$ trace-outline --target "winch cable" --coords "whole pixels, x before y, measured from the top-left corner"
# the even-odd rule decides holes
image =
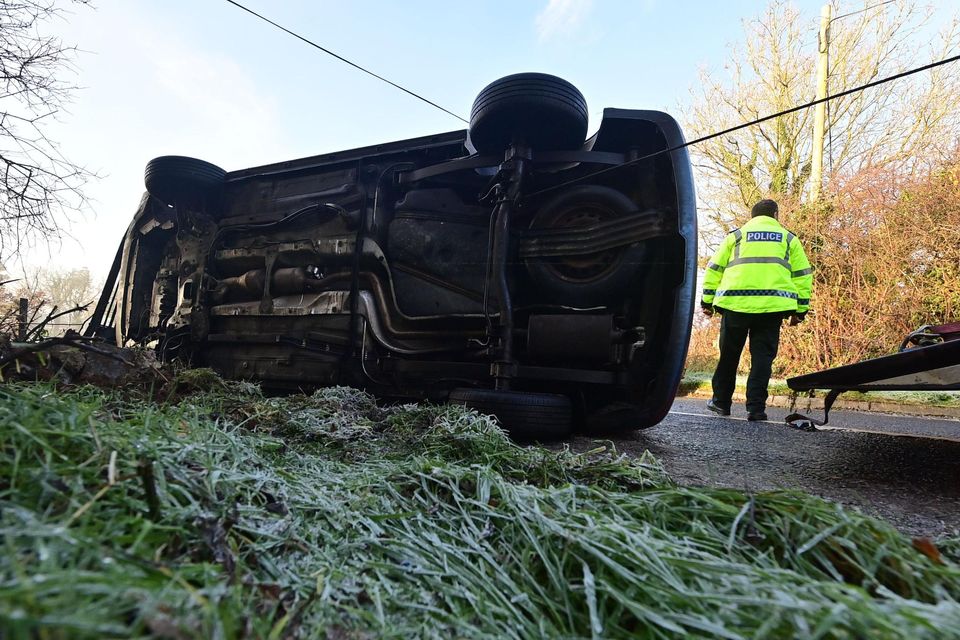
[[[527,199],[606,174],[625,169],[660,155],[666,154],[722,136],[823,103],[871,88],[918,73],[951,63],[960,61],[960,55],[956,55],[886,77],[834,94],[799,105],[747,122],[743,123],[664,149],[648,154],[621,164],[594,171],[578,177],[524,195],[522,199]]]
[[[328,49],[258,13],[234,0],[225,0],[230,4],[252,15],[282,31],[327,54],[345,63],[422,101],[465,123],[469,123],[466,119],[417,93],[398,84]]]

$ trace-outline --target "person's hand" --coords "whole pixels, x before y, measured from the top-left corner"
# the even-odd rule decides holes
[[[711,305],[705,304],[701,304],[701,309],[704,315],[709,318],[713,316],[715,312],[714,307]]]
[[[806,313],[798,313],[800,314],[795,313],[790,316],[789,326],[796,326],[803,322],[805,318]]]

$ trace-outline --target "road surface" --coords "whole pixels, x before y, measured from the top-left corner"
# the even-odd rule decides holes
[[[887,519],[906,534],[920,536],[960,535],[960,420],[927,419],[873,413],[831,411],[829,430],[811,433],[793,429],[784,425],[785,409],[768,408],[769,422],[755,423],[746,421],[743,407],[734,407],[732,418],[719,417],[706,410],[706,401],[678,397],[668,417],[658,426],[613,440],[619,451],[638,455],[647,449],[662,462],[670,475],[680,484],[736,487],[751,491],[785,488],[801,489]],[[576,438],[571,445],[575,450],[584,450],[596,444],[591,438]]]

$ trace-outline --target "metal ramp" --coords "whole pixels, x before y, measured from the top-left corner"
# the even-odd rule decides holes
[[[901,344],[899,352],[893,354],[791,378],[786,381],[790,389],[798,392],[819,389],[828,390],[824,403],[824,419],[820,421],[798,413],[789,414],[785,419],[790,426],[806,430],[813,430],[828,423],[830,408],[841,393],[848,391],[960,391],[960,322],[935,326],[924,326],[908,335]]]

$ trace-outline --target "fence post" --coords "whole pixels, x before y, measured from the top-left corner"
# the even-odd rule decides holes
[[[18,329],[18,341],[25,341],[27,336],[28,326],[28,306],[29,302],[27,298],[19,298]]]

